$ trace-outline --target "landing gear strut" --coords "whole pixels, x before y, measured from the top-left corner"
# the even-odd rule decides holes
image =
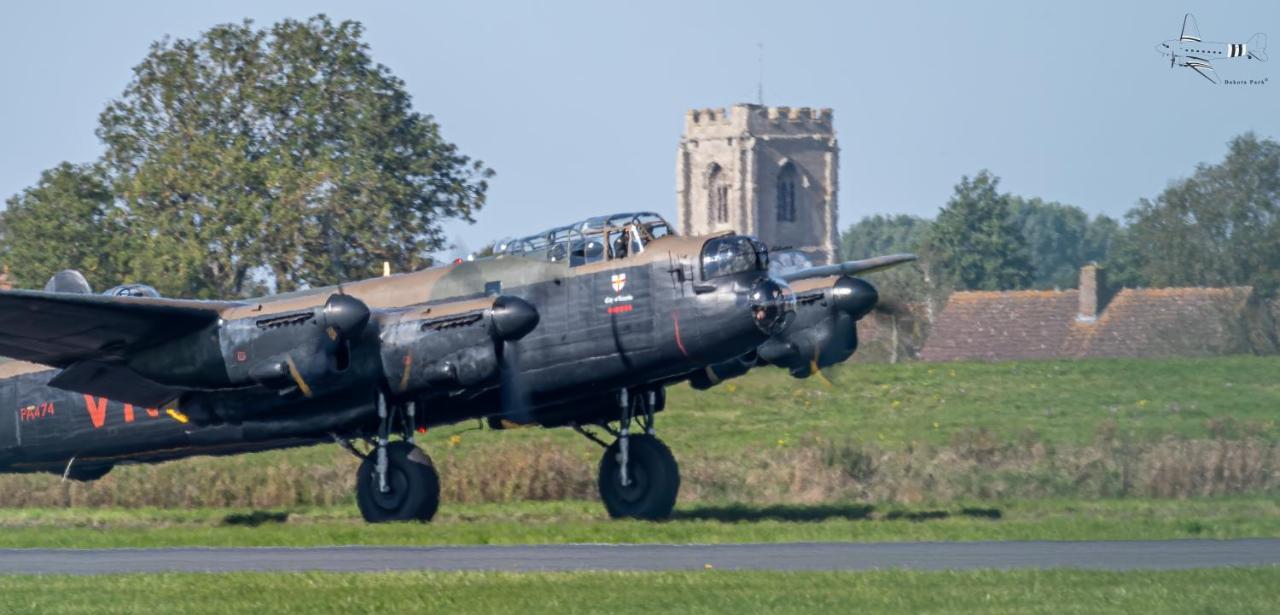
[[[379,392],[377,402],[379,421],[378,433],[371,443],[373,449],[368,455],[361,455],[347,442],[344,447],[362,457],[357,477],[357,503],[364,520],[371,523],[394,521],[430,521],[438,509],[440,488],[438,475],[430,458],[413,441],[415,410],[413,402],[402,405],[389,405],[383,393]],[[391,443],[390,434],[398,418],[400,423],[402,440]]]
[[[615,432],[606,424],[601,426],[617,437],[615,441],[607,446],[599,467],[598,485],[602,501],[611,517],[659,520],[669,517],[676,501],[680,482],[678,465],[668,447],[654,435],[654,413],[661,403],[662,389],[640,391],[634,394],[624,389],[618,395],[620,414],[619,427]],[[578,431],[604,447],[605,442],[578,426]],[[637,435],[632,433],[632,423],[638,424],[642,433]]]

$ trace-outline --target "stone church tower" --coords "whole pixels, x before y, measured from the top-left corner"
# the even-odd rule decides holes
[[[789,247],[804,252],[817,264],[835,263],[838,247],[837,198],[838,148],[830,109],[774,107],[740,103],[728,109],[691,110],[687,113],[677,161],[677,227],[682,234],[702,234],[731,229],[741,233],[756,235],[772,249]]]

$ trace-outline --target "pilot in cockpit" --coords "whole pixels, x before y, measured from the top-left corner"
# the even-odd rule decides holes
[[[614,258],[624,258],[631,253],[640,253],[654,237],[648,225],[630,223],[624,226],[613,242]]]
[[[615,259],[624,258],[628,255],[628,246],[629,242],[631,225],[626,225],[613,241],[613,254]]]

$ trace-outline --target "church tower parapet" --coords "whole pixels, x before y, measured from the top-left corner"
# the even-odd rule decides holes
[[[817,264],[835,262],[838,247],[837,176],[839,150],[830,109],[739,104],[731,107],[688,110],[677,156],[677,226],[683,234],[703,234],[730,229],[760,237],[770,248],[790,248],[803,251]]]

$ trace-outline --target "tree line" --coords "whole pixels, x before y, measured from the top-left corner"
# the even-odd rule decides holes
[[[333,284],[343,280],[376,275],[387,260],[400,271],[427,266],[432,252],[445,245],[441,222],[450,218],[469,220],[483,206],[491,170],[444,139],[433,117],[413,111],[402,81],[371,58],[360,23],[318,16],[302,21],[287,19],[264,29],[247,22],[217,26],[193,39],[160,40],[134,69],[132,82],[100,115],[96,132],[105,150],[98,160],[79,164],[65,163],[43,172],[36,184],[7,200],[0,222],[0,256],[15,286],[38,289],[53,272],[66,268],[80,269],[98,286],[143,280],[167,295],[202,298],[233,297]]]
[[[923,257],[918,268],[885,275],[885,285],[902,298],[917,298],[934,291],[1074,288],[1079,267],[1092,261],[1101,264],[1113,286],[1139,287],[1252,285],[1261,296],[1274,296],[1280,286],[1280,143],[1249,132],[1232,139],[1222,162],[1198,165],[1191,176],[1173,181],[1154,199],[1143,198],[1119,220],[1103,215],[1089,216],[1080,207],[1000,192],[999,178],[986,170],[962,178],[935,219],[904,215],[867,217],[850,226],[842,235],[842,254],[849,259],[896,252],[915,252]]]

